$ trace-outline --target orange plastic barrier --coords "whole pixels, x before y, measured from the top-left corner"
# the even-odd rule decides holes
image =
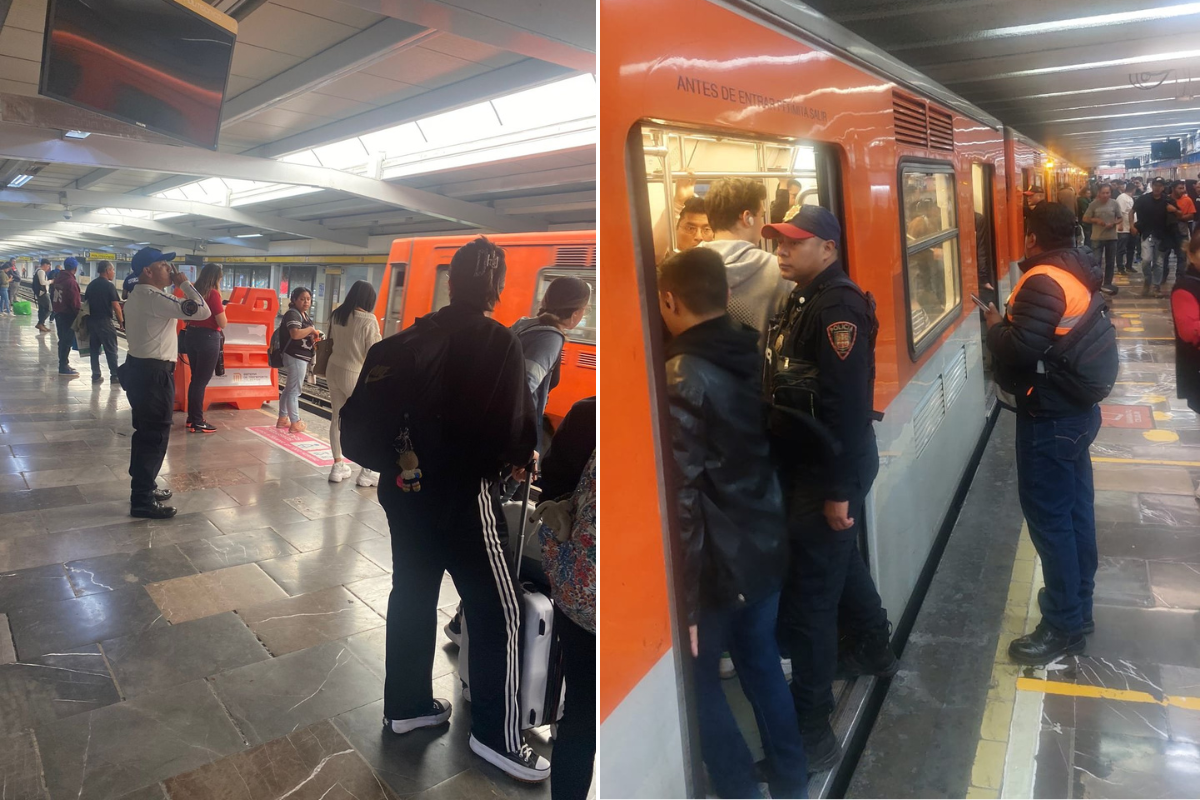
[[[239,287],[234,289],[224,309],[227,317],[224,350],[225,375],[211,378],[205,393],[205,409],[214,404],[227,403],[240,410],[253,409],[278,398],[278,371],[269,367],[267,350],[278,312],[278,298],[273,289]],[[186,362],[186,355],[180,353],[175,375],[176,388],[175,411],[187,411],[187,391],[191,376],[190,366]],[[180,321],[179,330],[185,326]]]

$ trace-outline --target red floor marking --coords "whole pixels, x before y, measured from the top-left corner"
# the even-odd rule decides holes
[[[272,444],[319,467],[331,466],[334,462],[330,444],[305,433],[291,434],[286,430],[270,426],[246,428],[251,432]]]
[[[1102,425],[1106,427],[1138,429],[1149,429],[1153,427],[1152,410],[1150,406],[1101,404],[1102,420]]]

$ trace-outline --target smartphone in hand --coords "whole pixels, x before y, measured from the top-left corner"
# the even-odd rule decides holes
[[[973,294],[969,294],[971,300],[981,309],[986,311],[988,307],[980,298]]]

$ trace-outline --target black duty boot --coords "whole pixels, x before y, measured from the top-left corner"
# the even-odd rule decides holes
[[[1082,633],[1071,635],[1061,633],[1042,620],[1033,633],[1013,640],[1009,647],[1010,658],[1018,664],[1033,666],[1040,666],[1050,663],[1063,656],[1083,654],[1086,646],[1086,639]]]
[[[1083,622],[1082,632],[1086,635],[1092,635],[1095,631],[1095,626],[1094,619],[1085,619]],[[1045,587],[1041,587],[1038,592],[1038,604],[1040,610],[1042,608],[1045,594]]]
[[[827,716],[823,715],[800,719],[800,728],[807,764],[807,770],[810,775],[826,772],[836,765],[841,755],[841,748]]]
[[[867,675],[883,678],[894,676],[901,666],[890,646],[890,624],[858,637],[857,641],[843,652],[839,667],[840,673],[853,677]]]

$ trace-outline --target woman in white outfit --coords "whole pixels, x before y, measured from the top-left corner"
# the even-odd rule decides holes
[[[337,483],[350,476],[352,470],[342,457],[339,426],[339,412],[354,389],[369,348],[381,340],[380,325],[373,312],[377,297],[375,288],[367,281],[357,281],[350,289],[343,303],[331,313],[328,339],[332,341],[332,352],[328,361],[325,375],[332,401],[332,420],[330,430],[330,439],[334,460],[328,481]],[[363,468],[356,482],[360,486],[378,485],[379,474]]]

